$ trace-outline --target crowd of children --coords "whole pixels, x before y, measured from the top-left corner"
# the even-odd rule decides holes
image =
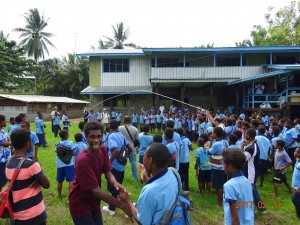
[[[209,111],[197,110],[192,114],[187,108],[176,108],[173,104],[168,111],[161,105],[156,114],[153,109],[148,111],[143,110],[140,116],[135,112],[127,121],[135,127],[140,127],[141,133],[133,139],[139,139],[139,144],[137,148],[141,180],[148,183],[150,174],[158,174],[156,170],[151,170],[144,164],[147,159],[147,166],[151,164],[149,158],[152,153],[158,170],[163,173],[165,166],[174,167],[179,172],[184,191],[189,191],[189,170],[191,153],[197,159],[194,167],[198,182],[198,186],[200,194],[211,193],[211,187],[215,189],[219,206],[224,206],[224,219],[226,225],[238,220],[240,224],[254,224],[254,206],[261,212],[265,212],[266,208],[261,206],[262,199],[256,186],[256,181],[260,176],[260,186],[263,187],[264,177],[269,170],[274,169],[273,184],[274,191],[273,198],[279,198],[278,185],[284,183],[290,193],[293,193],[292,199],[298,218],[300,218],[300,149],[297,143],[299,139],[300,130],[299,119],[283,119],[277,120],[272,116],[264,116],[260,113],[253,114],[247,122],[245,115],[223,114],[218,110],[214,118]],[[126,139],[119,129],[123,115],[119,112],[111,112],[110,116],[104,109],[95,114],[91,109],[89,114],[84,111],[83,121],[78,126],[80,131],[74,135],[75,144],[69,138],[68,127],[70,123],[66,112],[62,112],[63,130],[58,130],[60,114],[54,109],[52,120],[52,131],[62,139],[57,143],[69,149],[71,159],[67,164],[58,154],[56,159],[58,190],[58,198],[62,198],[62,187],[65,179],[69,183],[71,215],[75,224],[83,224],[86,218],[73,207],[77,199],[73,195],[83,196],[77,188],[84,187],[92,200],[93,196],[110,204],[103,207],[103,211],[112,216],[115,214],[115,206],[123,209],[125,213],[138,221],[147,220],[144,216],[139,215],[132,207],[127,191],[122,185],[124,174],[125,166],[118,161],[118,154],[125,143],[130,151],[134,151],[133,140]],[[30,125],[27,121],[25,113],[11,119],[6,133],[6,118],[0,114],[1,131],[0,136],[0,189],[4,186],[12,173],[5,171],[5,167],[14,169],[15,163],[8,159],[13,159],[17,162],[20,157],[28,157],[28,162],[24,166],[33,164],[37,169],[32,177],[32,184],[45,188],[49,188],[49,182],[45,174],[39,169],[38,158],[38,147],[47,145],[45,134],[45,127],[42,113],[38,112],[35,122],[37,133],[30,131]],[[85,152],[85,158],[92,160],[88,154],[100,147],[107,152],[96,153],[107,155],[109,160],[104,162],[102,169],[96,171],[96,173],[104,173],[108,182],[108,189],[113,198],[108,197],[101,189],[101,181],[92,189],[83,184],[78,176],[90,176],[90,171],[81,171],[74,168],[81,165],[81,152]],[[152,143],[162,143],[170,154],[163,167],[150,146],[157,150],[159,146]],[[286,171],[290,165],[294,168],[291,186],[285,175]],[[97,220],[102,221],[100,210],[97,206],[95,213]],[[196,143],[198,147],[193,154],[192,143]],[[25,139],[18,141],[17,136],[23,134]],[[47,218],[43,216],[36,221],[43,222]],[[23,220],[33,220],[38,218],[31,217]],[[120,194],[123,203],[117,198]],[[136,208],[141,211],[141,204]],[[157,133],[153,138],[150,134]],[[95,137],[94,130],[98,132]],[[141,198],[140,202],[146,201]],[[128,205],[131,210],[126,209]],[[46,211],[41,208],[41,212]],[[17,224],[19,220],[17,215]]]

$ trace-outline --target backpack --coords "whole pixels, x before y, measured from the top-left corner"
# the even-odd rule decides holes
[[[0,218],[8,218],[11,220],[15,219],[14,218],[14,216],[10,202],[11,196],[10,197],[12,187],[14,183],[14,182],[18,175],[20,171],[21,167],[23,163],[27,158],[28,157],[23,157],[19,162],[13,174],[10,182],[8,186],[4,188],[3,189],[0,193]]]
[[[126,143],[125,140],[126,140],[124,136],[124,144],[118,153],[116,157],[117,162],[122,165],[126,165],[127,163],[127,159],[129,155],[128,150],[128,149],[125,143]]]
[[[57,144],[56,145],[56,152],[59,159],[66,164],[70,164],[71,160],[73,156],[72,154],[72,150],[70,148],[63,145],[59,143]]]
[[[180,176],[176,169],[175,169],[171,167],[169,169],[173,172],[176,177],[178,184],[178,194],[175,201],[170,209],[164,213],[161,221],[158,225],[191,225],[191,221],[189,215],[188,216],[188,211],[190,208],[190,201],[183,196],[182,185]]]

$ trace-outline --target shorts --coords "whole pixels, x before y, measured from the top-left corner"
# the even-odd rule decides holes
[[[0,165],[0,190],[6,185],[7,181],[5,170],[6,170],[6,166],[7,162],[1,162]]]
[[[268,160],[265,160],[259,159],[259,165],[258,170],[259,174],[266,174],[268,170]]]
[[[211,182],[211,170],[199,170],[198,181],[199,182]]]
[[[161,129],[161,123],[157,123],[157,128],[160,129]]]
[[[66,179],[67,182],[71,182],[74,181],[75,177],[75,169],[73,164],[72,166],[68,166],[59,168],[57,168],[57,174],[56,178],[57,182],[61,183]]]
[[[275,170],[275,173],[273,177],[273,182],[276,183],[281,184],[286,182],[287,180],[285,174],[280,172],[280,170]]]
[[[215,189],[219,189],[223,188],[224,182],[225,184],[225,174],[224,170],[220,170],[212,169],[211,171],[212,187]]]
[[[84,216],[78,216],[80,217],[74,216],[72,214],[72,218],[75,225],[87,225],[85,224],[94,225],[101,225],[103,224],[101,210],[100,210],[96,212],[92,212]]]
[[[154,128],[155,130],[156,124],[155,123],[151,123],[150,127],[153,129]]]

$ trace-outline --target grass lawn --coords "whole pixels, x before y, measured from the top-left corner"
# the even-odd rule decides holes
[[[56,156],[54,150],[54,146],[60,139],[58,136],[56,139],[51,131],[51,124],[46,121],[46,138],[48,143],[48,147],[39,149],[38,155],[39,161],[44,171],[49,178],[51,185],[48,190],[43,190],[44,199],[48,216],[47,224],[54,225],[66,225],[73,224],[69,211],[67,203],[67,195],[68,183],[65,182],[63,188],[63,200],[58,200],[57,195],[56,168],[55,160]],[[268,174],[265,180],[265,184],[263,188],[258,188],[262,199],[265,201],[267,208],[267,212],[263,214],[256,214],[255,224],[264,225],[268,224],[272,225],[283,224],[287,225],[300,223],[296,216],[294,206],[291,201],[291,195],[286,192],[287,190],[284,185],[279,186],[279,194],[281,197],[277,199],[272,199],[271,196],[273,193],[272,178],[272,174]],[[195,143],[193,146],[194,150],[191,154],[190,172],[190,196],[193,200],[192,204],[193,208],[190,213],[192,224],[201,224],[212,225],[223,224],[223,208],[217,206],[217,199],[215,194],[207,195],[208,194],[200,195],[198,191],[197,182],[195,175],[194,166],[195,162],[194,157],[196,147]],[[128,163],[126,169],[124,185],[131,193],[133,202],[136,202],[143,185],[138,181],[131,180],[131,174],[130,163]],[[107,214],[103,213],[103,218],[104,224],[112,225],[119,224],[131,224],[130,220],[125,218],[125,214],[120,210],[118,208],[116,216],[110,217]],[[79,120],[74,120],[72,125],[69,129],[70,135],[70,140],[74,141],[74,134],[79,132],[78,125]],[[290,166],[287,176],[289,182],[291,183],[292,169]],[[102,188],[106,190],[106,182],[103,178]],[[31,124],[32,130],[35,130],[35,125]],[[0,219],[0,224],[4,224],[4,220]],[[103,206],[106,203],[102,202]]]

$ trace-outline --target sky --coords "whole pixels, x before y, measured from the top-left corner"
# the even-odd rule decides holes
[[[26,26],[24,16],[31,8],[37,8],[42,16],[48,19],[48,25],[44,31],[56,35],[50,39],[57,49],[49,47],[50,57],[60,57],[65,56],[69,53],[82,53],[90,50],[92,46],[98,47],[98,40],[104,36],[113,37],[113,31],[112,26],[122,21],[126,27],[130,27],[130,35],[128,41],[143,47],[155,48],[164,47],[195,47],[214,43],[214,47],[226,47],[235,46],[235,43],[250,37],[250,33],[254,25],[261,25],[266,26],[264,14],[268,12],[268,7],[273,6],[275,11],[290,4],[291,0],[105,0],[10,0],[1,2],[0,15],[0,30],[9,35],[9,39],[20,41],[19,37],[20,33],[12,32],[14,28]]]

